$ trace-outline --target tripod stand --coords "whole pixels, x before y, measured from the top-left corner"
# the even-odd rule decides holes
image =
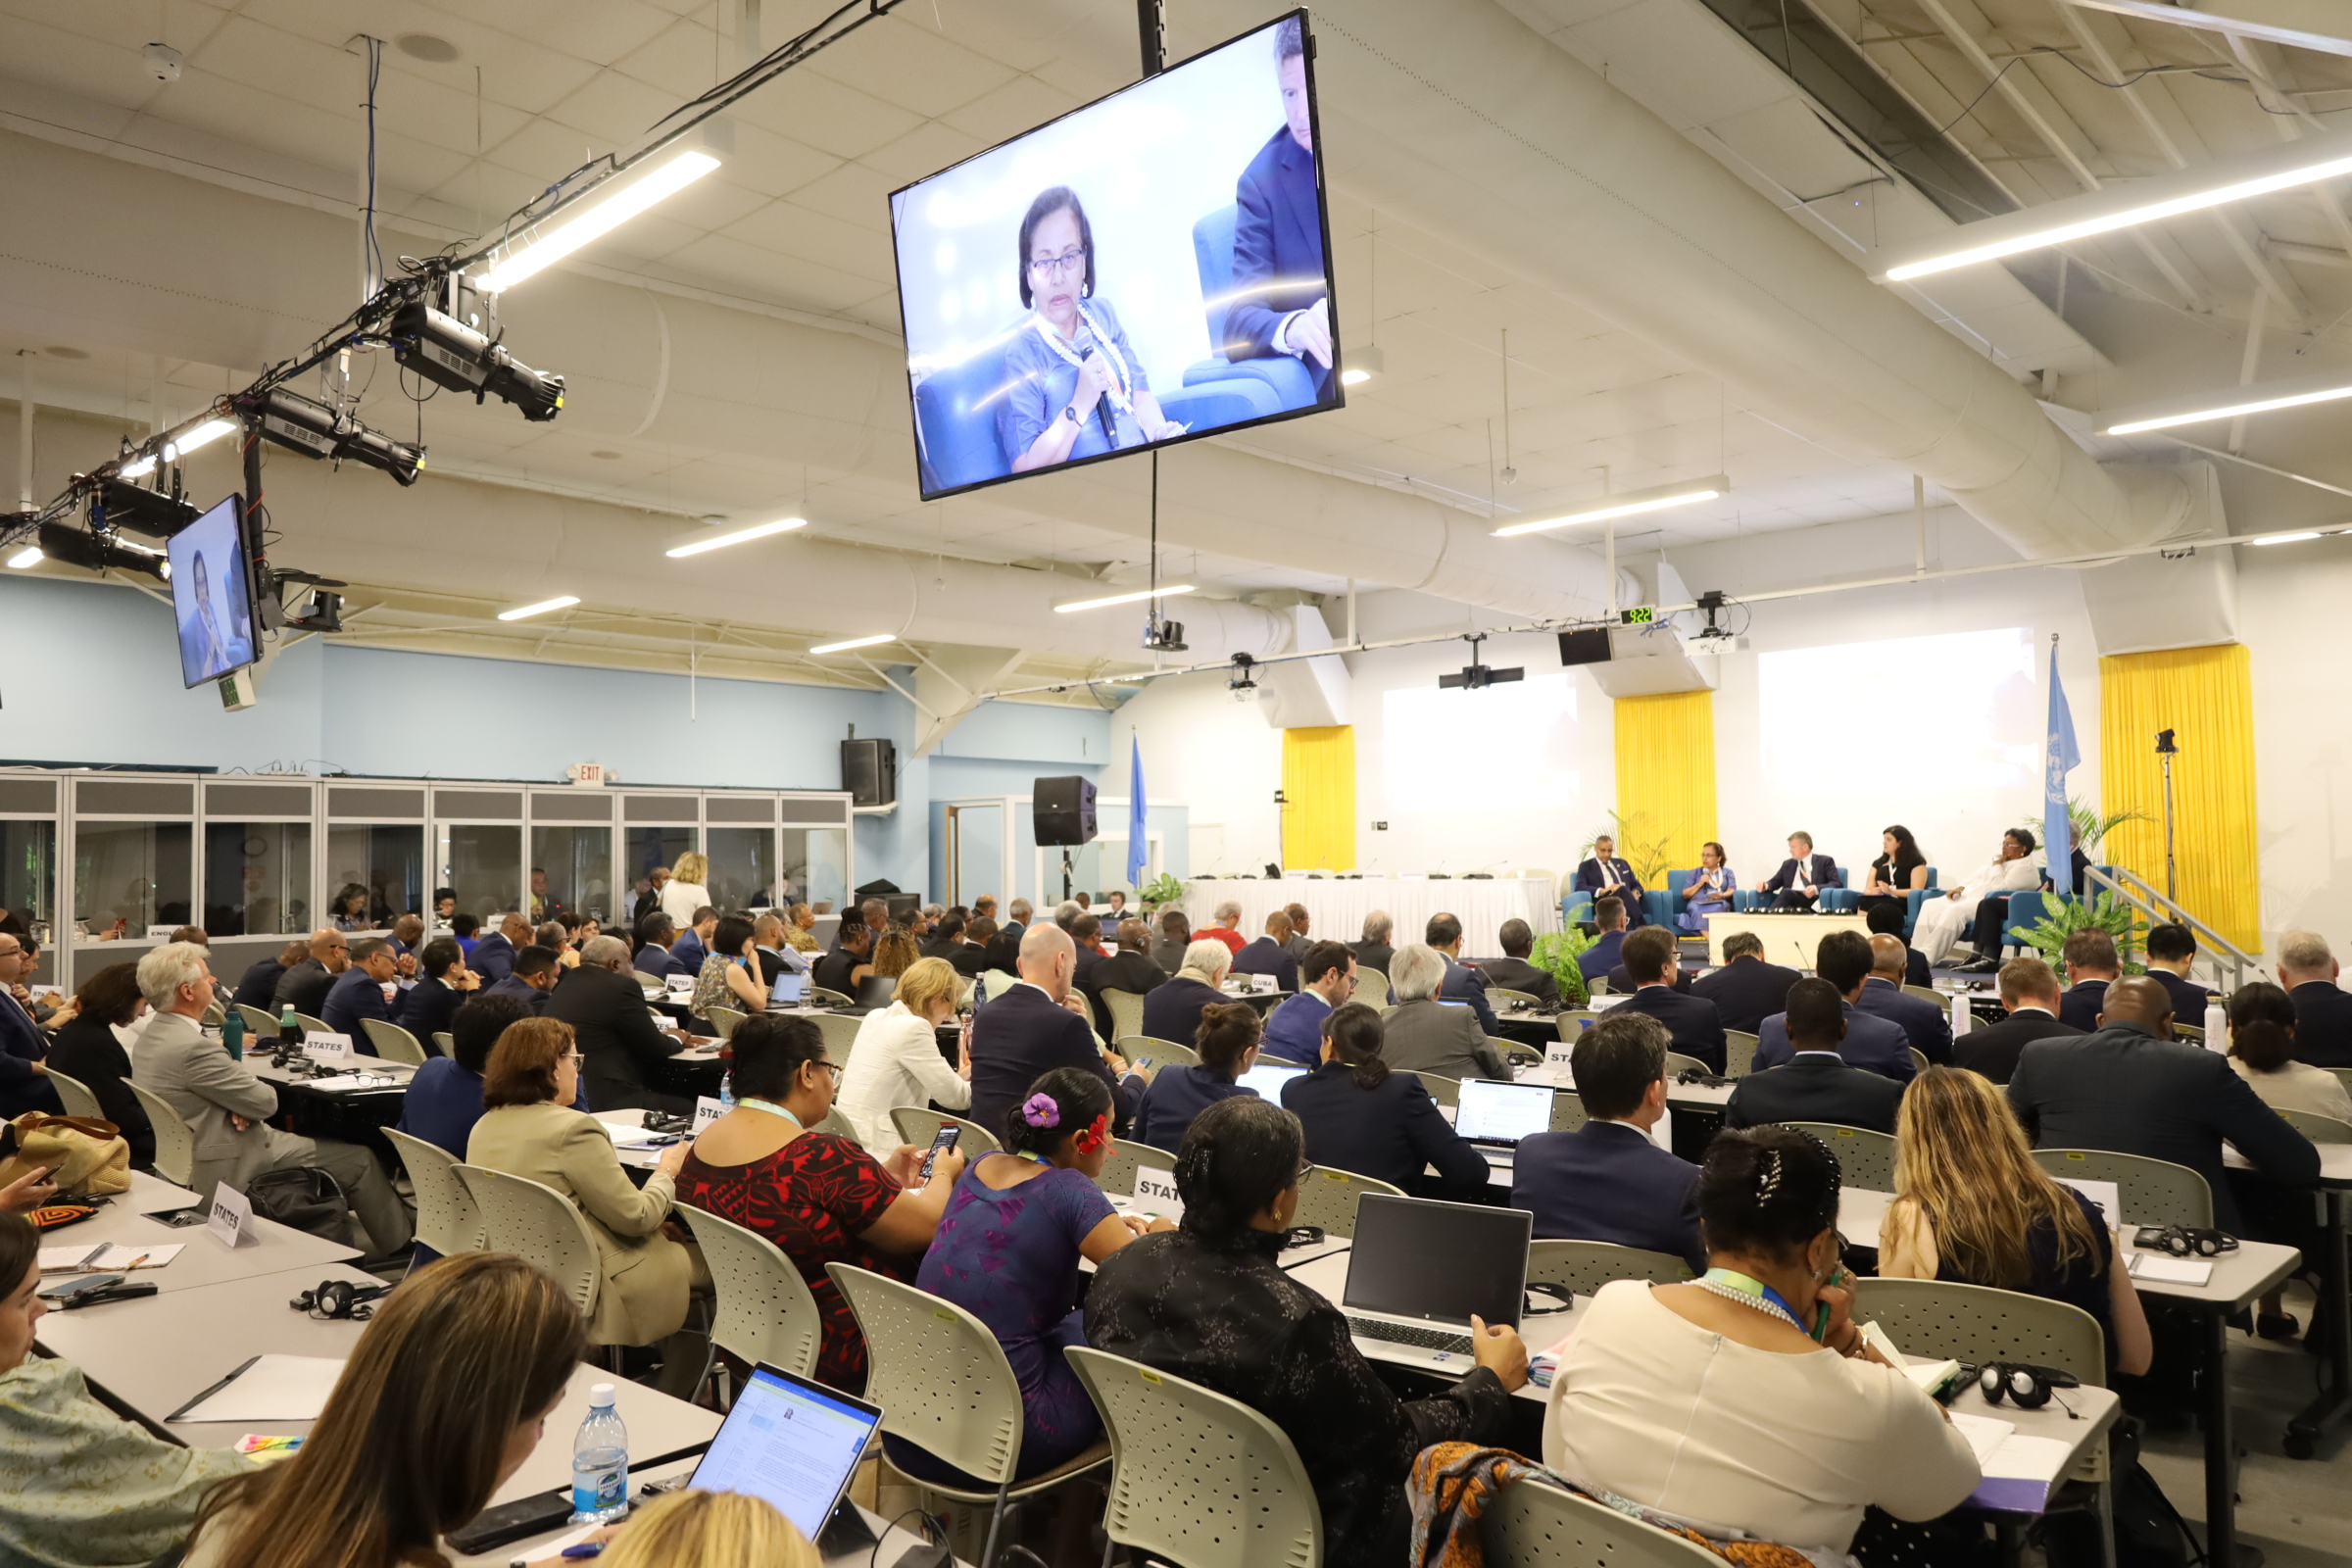
[[[2174,814],[2173,760],[2179,750],[2174,739],[2175,731],[2169,728],[2157,732],[2156,751],[2160,758],[2163,776],[2164,825],[2166,859],[2166,898],[2177,903],[2178,896],[2175,853]]]

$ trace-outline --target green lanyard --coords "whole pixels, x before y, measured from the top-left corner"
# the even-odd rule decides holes
[[[806,1127],[796,1115],[783,1106],[756,1098],[742,1098],[736,1102],[740,1105],[760,1110],[790,1120],[796,1128],[806,1131]]]
[[[1709,1269],[1699,1283],[1721,1295],[1737,1295],[1750,1299],[1759,1309],[1784,1318],[1802,1332],[1803,1326],[1788,1301],[1776,1290],[1749,1276],[1728,1269],[1715,1267]],[[1817,1322],[1809,1337],[1819,1342],[1827,1330],[1830,1313],[1827,1303],[1817,1302]]]

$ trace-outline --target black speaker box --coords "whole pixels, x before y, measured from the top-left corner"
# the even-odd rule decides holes
[[[1605,626],[1564,631],[1557,634],[1562,665],[1567,666],[1609,662],[1612,656],[1609,630]]]
[[[1081,776],[1040,777],[1033,782],[1033,821],[1035,841],[1042,847],[1084,845],[1097,837],[1097,792],[1095,784]]]
[[[842,788],[853,795],[856,807],[879,807],[895,804],[896,775],[895,743],[888,738],[851,738],[841,742]]]

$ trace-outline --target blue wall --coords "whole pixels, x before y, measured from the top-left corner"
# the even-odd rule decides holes
[[[1025,793],[1038,774],[1097,772],[1109,739],[1107,712],[993,703],[962,723],[932,758],[914,759],[915,710],[896,693],[703,678],[690,687],[685,676],[349,647],[307,640],[286,651],[259,678],[259,706],[242,713],[222,713],[211,689],[183,690],[170,608],[133,591],[97,584],[0,576],[0,624],[14,659],[0,669],[0,758],[25,761],[119,762],[261,771],[273,762],[318,773],[558,780],[572,762],[602,761],[625,784],[830,790],[840,788],[839,744],[850,728],[896,741],[901,766],[898,811],[856,821],[857,877],[930,892],[929,802],[936,796]]]

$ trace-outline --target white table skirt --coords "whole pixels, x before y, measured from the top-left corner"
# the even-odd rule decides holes
[[[1241,932],[1251,940],[1262,933],[1266,915],[1295,902],[1308,909],[1312,937],[1351,942],[1361,938],[1364,916],[1376,909],[1387,911],[1395,921],[1394,945],[1402,946],[1422,940],[1428,918],[1439,912],[1450,912],[1463,922],[1465,955],[1494,956],[1501,952],[1496,936],[1504,920],[1523,918],[1537,934],[1559,930],[1560,920],[1551,878],[1407,880],[1369,877],[1361,880],[1211,880],[1188,882],[1183,907],[1196,930],[1212,923],[1215,906],[1230,899],[1243,906]]]

